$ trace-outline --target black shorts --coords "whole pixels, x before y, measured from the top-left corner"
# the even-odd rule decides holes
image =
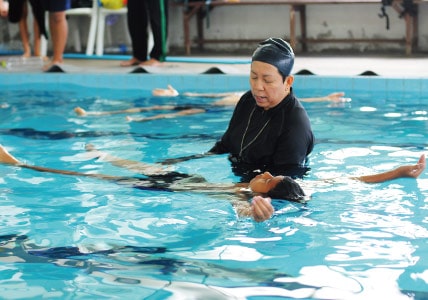
[[[36,20],[38,24],[39,28],[41,34],[48,38],[47,31],[46,32],[44,13],[43,0],[29,0],[32,10],[33,15]],[[24,5],[27,5],[26,0],[9,0],[9,9],[8,18],[9,22],[14,23],[18,23],[21,19],[23,15],[23,9]]]
[[[23,8],[25,3],[26,5],[26,0],[10,0],[9,3],[9,7],[8,18],[9,22],[13,23],[17,23],[21,20],[23,13]]]
[[[56,12],[65,11],[71,8],[71,1],[69,0],[41,0],[43,1],[43,5],[46,11],[52,12]]]

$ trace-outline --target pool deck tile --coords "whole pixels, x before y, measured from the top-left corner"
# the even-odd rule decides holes
[[[407,57],[401,56],[380,57],[360,56],[339,55],[331,56],[312,56],[296,55],[295,64],[293,69],[293,73],[297,73],[303,70],[309,71],[315,75],[326,76],[360,76],[368,72],[376,74],[383,77],[416,78],[428,78],[428,56]],[[250,58],[241,56],[225,56],[201,57],[196,56],[190,57],[178,57],[170,56],[162,66],[140,68],[139,71],[156,74],[202,74],[208,72],[214,73],[235,74],[248,74],[250,70]],[[119,66],[120,58],[125,58],[106,55],[102,57],[93,56],[89,57],[83,55],[79,56],[66,56],[65,61],[62,67],[67,73],[98,74],[96,73],[109,74],[129,74],[137,68],[131,67],[124,68]],[[23,68],[10,71],[4,68],[0,68],[0,73],[29,72],[39,72],[42,70],[36,69],[27,69]],[[0,61],[6,61],[11,57],[5,56],[0,56]]]

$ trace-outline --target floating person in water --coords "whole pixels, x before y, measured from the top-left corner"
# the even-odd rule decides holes
[[[136,118],[128,116],[126,117],[128,121],[140,122],[144,122],[161,119],[172,118],[197,114],[206,113],[210,107],[234,107],[245,92],[240,91],[238,92],[210,93],[183,93],[184,96],[189,97],[212,98],[218,98],[217,100],[209,104],[199,105],[158,105],[142,107],[135,107],[121,110],[103,111],[87,111],[80,107],[76,107],[74,110],[77,115],[82,116],[102,116],[120,114],[132,114],[153,111],[175,111],[177,112],[163,113],[148,117]],[[345,98],[345,92],[335,92],[325,96],[306,98],[300,98],[300,102],[330,102],[337,103],[350,102],[351,98]],[[175,97],[179,95],[179,92],[170,85],[165,89],[157,88],[152,91],[153,96],[164,97]]]
[[[270,218],[274,213],[274,208],[271,203],[271,198],[302,202],[309,200],[309,196],[305,194],[298,182],[287,176],[274,176],[267,172],[257,175],[249,183],[227,183],[219,184],[209,183],[202,176],[176,172],[160,164],[152,164],[124,159],[96,149],[91,145],[87,145],[87,149],[93,158],[98,158],[108,162],[115,166],[127,169],[146,177],[127,177],[88,173],[48,168],[34,165],[25,164],[10,154],[4,147],[0,145],[0,163],[12,165],[37,171],[102,179],[144,190],[168,191],[175,192],[182,191],[213,194],[217,193],[234,195],[232,204],[240,217],[251,217],[257,222],[261,222]],[[371,175],[349,177],[350,179],[368,183],[378,183],[399,178],[417,178],[424,170],[426,166],[425,154],[422,154],[415,165],[403,165],[389,171]],[[249,194],[252,200],[248,201]]]

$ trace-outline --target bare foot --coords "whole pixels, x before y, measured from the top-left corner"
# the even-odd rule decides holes
[[[61,66],[63,62],[64,61],[51,61],[51,62],[45,65],[44,64],[43,71],[47,72],[45,71],[47,71],[52,67],[56,65],[57,66]]]
[[[74,108],[75,113],[80,116],[84,116],[87,115],[86,109],[85,111],[84,109],[80,107],[75,107],[77,108]]]
[[[120,64],[121,67],[127,67],[136,66],[140,64],[141,62],[141,61],[133,57],[132,58],[126,61],[122,61]]]
[[[178,91],[174,89],[171,85],[168,85],[168,88],[166,89],[155,88],[152,92],[152,95],[155,96],[174,96],[174,97],[179,95]]]
[[[140,63],[139,66],[159,66],[163,64],[158,60],[153,58],[152,58],[148,60]]]
[[[14,164],[19,164],[20,162],[14,157],[1,145],[0,146],[0,161],[1,163]]]

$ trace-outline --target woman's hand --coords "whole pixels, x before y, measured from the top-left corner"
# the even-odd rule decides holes
[[[257,222],[262,222],[268,219],[273,215],[274,209],[271,203],[271,198],[268,197],[254,196],[252,201],[251,203],[252,215],[253,219]]]

